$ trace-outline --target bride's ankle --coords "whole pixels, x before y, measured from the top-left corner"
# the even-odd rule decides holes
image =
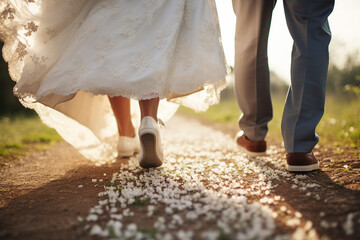
[[[133,137],[135,137],[135,130],[133,126],[130,127],[119,129],[119,131],[118,131],[120,136]]]
[[[158,120],[157,116],[151,115],[143,115],[141,116],[141,120],[145,117],[152,117],[157,123]]]

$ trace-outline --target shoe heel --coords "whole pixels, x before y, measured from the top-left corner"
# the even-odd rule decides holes
[[[133,155],[137,152],[133,151],[118,151],[118,157],[123,158],[128,158],[132,156],[135,156]]]
[[[156,138],[155,134],[149,133],[145,133],[140,136],[140,141],[142,148],[142,155],[139,161],[139,165],[144,168],[153,168],[158,167],[162,165],[162,162],[157,153],[156,146]]]

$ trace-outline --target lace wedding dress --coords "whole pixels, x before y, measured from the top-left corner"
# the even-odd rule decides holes
[[[12,79],[17,82],[14,91],[24,106],[35,109],[44,123],[56,129],[62,137],[76,148],[86,157],[100,163],[116,156],[117,131],[116,124],[107,96],[124,96],[135,100],[152,98],[159,96],[162,100],[159,109],[159,116],[165,120],[174,114],[179,103],[197,110],[206,110],[209,105],[218,102],[219,92],[225,84],[226,66],[220,39],[217,15],[214,0],[0,0],[0,37],[4,41],[3,56],[9,65],[9,71]],[[137,103],[132,102],[132,113],[135,120],[139,114]],[[134,120],[134,125],[140,121]]]

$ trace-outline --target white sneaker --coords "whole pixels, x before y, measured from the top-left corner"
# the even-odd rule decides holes
[[[117,147],[118,153],[118,157],[130,157],[134,155],[140,151],[140,146],[139,139],[138,135],[135,135],[135,137],[120,136],[119,139]]]
[[[161,144],[159,125],[151,116],[147,116],[142,119],[141,124],[139,130],[139,136],[141,145],[139,157],[139,165],[144,168],[152,168],[157,167],[162,165],[164,159]]]

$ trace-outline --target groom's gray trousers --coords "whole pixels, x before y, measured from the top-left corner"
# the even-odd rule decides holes
[[[330,42],[331,35],[327,19],[334,7],[334,0],[284,0],[284,10],[289,31],[294,41],[291,59],[291,85],[288,92],[282,119],[282,133],[286,152],[311,152],[318,141],[315,129],[324,112],[326,81],[329,61],[328,46]],[[267,124],[272,118],[272,107],[270,95],[269,72],[267,52],[268,37],[272,13],[276,0],[233,0],[234,11],[237,16],[235,44],[235,93],[239,106],[243,113],[239,121],[239,125],[249,139],[257,141],[264,140],[268,130]]]

